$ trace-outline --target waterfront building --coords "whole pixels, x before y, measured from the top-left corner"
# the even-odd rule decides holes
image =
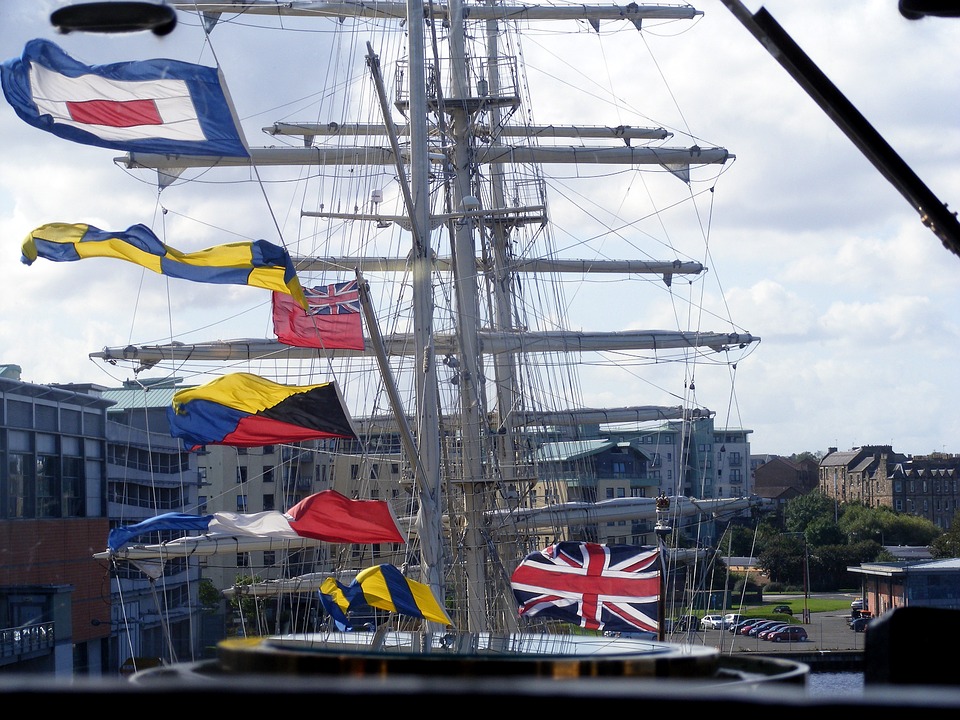
[[[91,557],[94,550],[103,548],[109,527],[106,509],[106,413],[110,402],[84,391],[22,381],[20,366],[0,364],[0,548],[4,549],[0,580],[0,672],[42,672],[64,677],[76,674],[100,675],[108,669],[111,601],[106,569]]]

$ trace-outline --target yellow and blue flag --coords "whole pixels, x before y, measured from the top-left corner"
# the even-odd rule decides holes
[[[332,577],[326,578],[320,587],[320,598],[324,608],[340,629],[349,631],[352,627],[346,615],[348,611],[361,609],[364,605],[451,626],[451,620],[432,592],[428,585],[405,578],[400,570],[391,564],[382,564],[362,570],[350,585],[344,585]]]
[[[289,294],[305,309],[308,305],[288,251],[265,240],[248,241],[225,244],[190,253],[183,253],[162,243],[150,229],[142,224],[134,225],[121,232],[110,232],[85,224],[50,223],[33,230],[23,242],[21,261],[29,266],[39,257],[60,263],[94,257],[116,258],[134,263],[162,275],[206,283],[248,285]]]

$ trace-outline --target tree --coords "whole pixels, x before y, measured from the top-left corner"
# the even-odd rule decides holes
[[[733,556],[753,557],[769,540],[779,534],[778,530],[772,526],[769,520],[763,520],[759,524],[751,526],[734,523],[729,526],[728,530],[729,536],[722,539],[721,550],[725,555],[728,549],[726,544],[729,540],[729,554]]]
[[[930,521],[916,516],[898,513],[888,507],[869,508],[858,502],[845,504],[840,526],[851,544],[866,540],[874,540],[883,545],[917,545],[926,546],[943,533],[942,529]]]
[[[831,591],[850,586],[853,582],[846,568],[875,560],[881,549],[880,544],[871,540],[852,545],[845,543],[822,546],[810,549],[810,591],[815,592]]]
[[[835,505],[834,500],[815,490],[787,501],[784,510],[784,524],[788,532],[801,532],[806,530],[807,526],[817,518],[828,517],[832,520],[835,512]]]
[[[944,531],[934,523],[924,518],[908,515],[896,515],[889,528],[884,531],[885,545],[929,545],[936,539],[943,535]]]
[[[207,612],[214,612],[219,609],[222,598],[222,594],[216,587],[211,579],[207,578],[202,578],[199,587],[199,600],[204,611]]]
[[[804,538],[796,535],[781,534],[769,541],[757,557],[756,562],[757,567],[773,582],[795,585],[803,584]]]
[[[936,538],[930,543],[930,547],[931,553],[934,558],[960,558],[960,511],[953,516],[950,530],[946,531]]]
[[[808,523],[804,531],[805,536],[809,546],[818,547],[829,545],[847,545],[847,537],[840,529],[833,519],[832,514],[828,516],[822,516],[815,518]]]

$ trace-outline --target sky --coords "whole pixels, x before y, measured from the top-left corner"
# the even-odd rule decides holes
[[[944,247],[909,204],[719,0],[694,3],[705,15],[681,29],[674,25],[645,37],[678,107],[691,134],[737,155],[718,182],[710,217],[709,271],[722,294],[720,304],[741,329],[762,339],[737,366],[734,383],[697,381],[698,401],[717,412],[717,426],[749,428],[752,453],[788,454],[884,443],[903,453],[960,452],[960,375],[954,366],[960,354],[960,257]],[[27,232],[47,222],[84,222],[106,229],[179,221],[174,212],[164,213],[151,180],[113,164],[118,152],[68,143],[23,123],[5,102],[0,107],[0,231],[6,249],[0,255],[0,364],[21,365],[24,381],[117,384],[130,377],[126,370],[88,357],[103,347],[155,341],[174,325],[196,327],[194,341],[243,336],[268,337],[270,329],[265,312],[243,310],[250,288],[181,287],[169,315],[155,318],[155,326],[133,325],[136,306],[160,301],[161,287],[126,266],[71,267],[83,263],[20,263],[20,245]],[[960,20],[930,17],[910,22],[899,14],[895,0],[838,3],[827,0],[745,2],[751,12],[764,7],[943,203],[960,206]],[[60,34],[49,23],[49,12],[65,3],[5,0],[0,5],[0,59],[17,57],[28,39],[45,36],[88,64],[164,56],[212,65],[209,54],[200,54],[197,24],[183,20],[171,36]],[[306,70],[312,60],[289,46],[265,45],[251,64],[249,47],[215,49],[224,69],[243,68],[245,83],[228,81],[251,145],[267,145],[258,128],[296,114],[281,83],[279,69]],[[191,190],[194,214],[228,215],[234,228],[249,220],[251,236],[269,237],[261,207],[209,177],[202,196]],[[641,107],[657,120],[660,108],[644,108],[649,68],[612,54],[602,72],[614,74],[626,108]],[[198,307],[226,314],[235,308],[242,333],[206,326]],[[622,389],[598,384],[587,392],[588,405],[616,400]],[[558,93],[551,97],[558,120],[581,108]],[[177,247],[187,251],[234,239],[209,234]],[[641,326],[655,327],[661,308],[653,305]]]

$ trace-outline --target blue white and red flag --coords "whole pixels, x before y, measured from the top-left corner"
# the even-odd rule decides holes
[[[304,292],[308,308],[307,312],[279,292],[273,295],[273,313],[274,331],[279,341],[287,345],[328,349],[364,349],[358,283],[355,279],[350,281],[315,287],[305,287]]]
[[[8,60],[0,64],[0,79],[5,97],[21,118],[29,124],[71,141],[128,152],[245,157],[249,155],[221,76],[218,69],[169,59],[156,59],[89,66],[76,61],[55,44],[43,39],[34,39],[27,43],[21,57]]]
[[[609,631],[658,631],[660,584],[660,555],[657,547],[600,544],[583,542],[559,542],[526,557],[512,574],[511,583],[521,616],[557,619],[575,624],[587,629]]]

